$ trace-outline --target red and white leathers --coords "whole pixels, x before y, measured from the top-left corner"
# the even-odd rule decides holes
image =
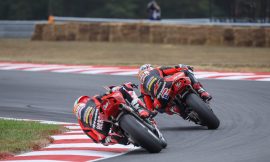
[[[127,102],[133,105],[138,111],[141,117],[149,117],[149,112],[144,109],[144,103],[140,100],[139,100],[137,96],[133,90],[133,83],[126,83],[122,85],[110,87],[109,92],[103,95],[98,95],[91,97],[86,96],[82,96],[76,100],[74,106],[73,111],[77,118],[81,128],[94,142],[99,143],[103,143],[104,145],[115,144],[117,143],[126,145],[128,144],[128,140],[122,136],[121,136],[116,133],[110,133],[110,130],[113,129],[111,123],[105,121],[103,113],[102,114],[100,110],[102,105],[102,97],[107,94],[113,91],[120,91]]]
[[[167,82],[162,79],[166,76],[172,75],[183,70],[185,73],[190,79],[192,83],[194,89],[201,95],[202,99],[210,100],[212,98],[209,93],[205,91],[202,87],[202,86],[195,77],[192,71],[193,71],[192,67],[185,65],[180,64],[173,67],[165,66],[154,68],[149,64],[145,65],[141,66],[138,75],[141,85],[140,83],[141,94],[143,95],[146,106],[149,110],[154,111],[154,108],[155,109],[161,112],[167,112],[168,114],[172,114],[170,109],[172,108],[168,107],[167,108],[167,104],[170,99],[170,96],[166,95],[170,89],[172,85],[172,83],[171,82]],[[178,112],[179,110],[180,109],[176,109],[172,111],[174,111]]]

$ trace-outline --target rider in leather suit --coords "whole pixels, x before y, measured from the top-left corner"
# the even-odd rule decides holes
[[[108,92],[102,95],[96,95],[92,97],[84,96],[80,97],[75,101],[73,111],[76,116],[81,127],[85,134],[89,136],[95,143],[101,143],[105,145],[120,143],[118,144],[124,144],[124,145],[128,144],[128,140],[122,136],[121,136],[116,133],[110,133],[111,128],[113,131],[112,124],[103,120],[104,114],[100,111],[102,104],[102,98],[103,96],[112,92],[119,91],[121,92],[126,101],[130,103],[138,112],[141,117],[145,118],[149,116],[149,111],[145,109],[144,103],[140,100],[139,100],[137,96],[133,90],[137,85],[130,83],[126,83],[120,86],[112,86]]]
[[[141,93],[144,99],[146,106],[149,110],[154,111],[154,109],[158,110],[160,112],[164,112],[164,111],[169,114],[173,114],[170,109],[166,106],[169,100],[169,91],[171,87],[172,83],[170,82],[165,82],[163,77],[168,76],[181,71],[184,71],[186,76],[188,76],[190,79],[193,87],[198,93],[202,99],[208,101],[212,99],[211,95],[203,88],[201,84],[195,77],[193,73],[193,68],[187,65],[180,64],[172,67],[170,66],[162,66],[155,68],[153,68],[151,64],[146,64],[141,66],[138,73],[138,77],[140,81],[140,87]],[[181,114],[180,110],[175,108],[173,111],[174,111]]]

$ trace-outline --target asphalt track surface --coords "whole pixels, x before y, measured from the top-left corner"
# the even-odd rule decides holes
[[[169,116],[161,113],[157,117],[159,127],[168,141],[168,148],[157,154],[150,154],[141,149],[129,153],[121,156],[101,161],[104,162],[117,162],[121,161],[136,162],[142,161],[153,162],[170,162],[174,161],[185,162],[260,162],[270,162],[270,82],[246,81],[201,80],[208,90],[214,97],[212,104],[214,111],[221,120],[221,124],[219,130],[208,130],[203,127],[197,126],[176,116]],[[43,72],[0,71],[0,117],[8,117],[38,119],[69,122],[76,122],[75,117],[72,113],[72,106],[75,99],[81,95],[91,95],[104,92],[102,86],[117,84],[127,81],[137,82],[135,77],[121,76],[95,75],[62,74]]]

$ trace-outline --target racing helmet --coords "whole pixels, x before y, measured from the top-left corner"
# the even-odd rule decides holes
[[[142,65],[139,69],[139,73],[146,70],[148,71],[153,69],[153,66],[150,64],[146,64]]]
[[[74,103],[73,113],[75,114],[79,111],[77,110],[81,108],[89,101],[90,97],[88,96],[82,96],[78,98]]]
[[[139,69],[137,77],[140,79],[138,80],[141,80],[144,73],[153,69],[154,69],[152,65],[150,64],[146,64],[142,65]]]
[[[150,64],[146,64],[142,65],[139,69],[138,74],[137,76],[140,81],[143,82],[144,78],[143,80],[144,77],[142,76],[146,76],[143,74],[148,72],[146,71],[149,71],[153,69],[153,66]]]

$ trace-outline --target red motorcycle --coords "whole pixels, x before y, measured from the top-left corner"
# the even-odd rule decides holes
[[[146,150],[151,153],[157,153],[167,146],[167,142],[151,118],[144,119],[140,118],[136,109],[130,104],[126,102],[123,96],[119,90],[103,96],[102,100],[103,100],[101,107],[101,111],[104,115],[104,119],[109,122],[113,123],[113,130],[127,139],[128,141],[136,146],[140,146]]]
[[[192,121],[199,125],[206,126],[210,129],[217,129],[219,126],[220,122],[216,115],[214,113],[210,106],[208,101],[206,101],[202,100],[198,93],[194,90],[191,84],[190,78],[186,76],[184,72],[178,72],[171,76],[168,76],[163,79],[168,82],[172,82],[172,86],[170,90],[167,92],[171,99],[170,100],[167,105],[172,113],[182,116],[184,119]],[[180,114],[174,111],[174,107],[178,108],[180,112]]]

